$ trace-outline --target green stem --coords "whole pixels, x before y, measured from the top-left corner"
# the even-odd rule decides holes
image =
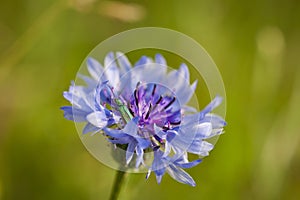
[[[124,181],[124,178],[126,174],[126,172],[119,170],[116,175],[112,191],[111,190],[110,200],[117,200],[118,198],[119,192],[120,194],[121,187]],[[127,107],[123,104],[121,100],[117,99],[115,99],[115,102],[118,107],[119,108],[117,108],[124,120],[124,122],[128,123],[133,117]]]
[[[123,184],[126,172],[122,171],[117,171],[114,182],[113,188],[111,192],[110,199],[111,200],[117,200],[118,198],[118,196],[120,192],[122,184]]]

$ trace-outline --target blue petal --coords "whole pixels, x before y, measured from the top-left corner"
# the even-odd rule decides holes
[[[156,54],[155,57],[155,62],[162,65],[166,66],[167,64],[165,58],[160,54]]]
[[[126,137],[130,138],[129,141],[133,141],[133,139],[126,134],[121,131],[122,130],[118,130],[107,128],[105,128],[103,129],[105,133],[109,136],[113,137],[114,138],[121,138]]]
[[[60,109],[64,111],[64,116],[66,119],[71,120],[75,122],[82,122],[86,121],[86,117],[87,113],[85,111],[75,108],[71,106],[64,106],[60,108]]]
[[[166,82],[165,84],[175,92],[175,94],[181,105],[183,105],[187,103],[193,94],[194,92],[195,87],[197,83],[195,82],[191,87],[189,83],[190,82],[185,79],[185,70],[172,70],[167,76]]]
[[[84,128],[82,132],[84,134],[91,132],[95,132],[94,133],[100,130],[99,128],[95,126],[90,123],[87,123]]]
[[[68,100],[73,106],[77,107],[81,107],[84,102],[81,97],[78,96],[73,94],[73,93],[67,91],[63,92],[63,94],[64,98]]]
[[[96,91],[95,98],[96,102],[94,102],[98,105],[101,105],[105,103],[111,104],[113,96],[113,93],[109,85],[108,86],[108,81],[106,81],[102,83],[97,86]]]
[[[203,156],[208,156],[209,152],[210,151],[212,150],[214,146],[211,144],[205,141],[199,140],[194,140],[192,144],[189,146],[188,151],[188,152]]]
[[[193,107],[185,105],[184,106],[183,104],[182,109],[184,112],[195,113],[197,112],[197,109]]]
[[[139,136],[135,138],[137,141],[139,145],[142,149],[145,149],[150,146],[151,142],[150,144],[150,141],[147,139],[140,138]]]
[[[138,66],[142,66],[150,62],[151,61],[148,57],[144,56],[142,56],[135,64],[136,68]]]
[[[192,125],[199,124],[204,117],[204,114],[201,112],[200,112],[193,114],[184,116],[182,120],[181,127],[188,126]]]
[[[166,157],[170,154],[171,150],[171,146],[170,142],[166,142],[165,145],[165,150],[163,156],[164,157]]]
[[[221,117],[217,115],[213,114],[209,114],[205,115],[204,119],[200,121],[203,122],[209,122],[211,123],[213,128],[221,128],[227,125],[226,121]]]
[[[130,71],[131,67],[131,64],[125,54],[124,54],[120,52],[116,52],[117,61],[118,61],[120,69],[122,73],[123,74],[129,71]]]
[[[141,82],[148,83],[159,83],[163,84],[162,82],[165,75],[161,71],[157,69],[157,64],[148,62],[150,63],[135,66],[131,71],[132,75],[131,76],[131,82],[130,87],[131,95],[136,88],[137,83],[143,81]]]
[[[168,129],[167,134],[166,140],[169,142],[171,142],[176,136],[177,134],[178,136],[178,132],[174,130],[169,130]]]
[[[156,179],[158,184],[160,184],[162,179],[163,175],[157,175],[156,173]]]
[[[221,104],[223,98],[219,96],[216,96],[211,102],[211,103],[204,108],[201,112],[205,114],[210,112],[215,108]]]
[[[72,102],[72,95],[73,97],[72,93],[68,92],[69,91],[64,91],[63,94],[64,98],[70,102],[71,104]]]
[[[224,133],[223,128],[216,128],[215,130],[214,128],[211,134],[208,138],[215,137],[213,136],[219,135],[223,133]]]
[[[87,68],[90,74],[94,79],[94,80],[99,81],[101,77],[103,72],[103,68],[101,64],[96,60],[92,58],[88,58],[87,61]]]
[[[112,139],[108,139],[108,141],[114,144],[127,144],[131,142],[132,142],[132,138],[124,136],[125,137],[116,138]]]
[[[190,81],[190,77],[188,68],[186,64],[184,63],[183,62],[180,66],[179,70],[181,71],[186,81],[189,82]]]
[[[200,124],[196,127],[198,128],[197,132],[196,136],[197,135],[196,137],[203,138],[207,138],[211,135],[212,131],[212,124],[207,122],[205,122]]]
[[[185,132],[180,129],[179,128],[178,133],[173,139],[169,141],[172,146],[172,147],[175,151],[180,152],[185,151],[191,146],[195,139],[196,133],[190,132]]]
[[[156,135],[162,139],[165,139],[166,137],[167,132],[163,131],[163,129],[159,127],[155,124],[154,125],[154,131]]]
[[[123,130],[123,132],[134,137],[138,136],[137,133],[137,128],[138,130],[137,124],[138,118],[136,117],[134,118],[126,124]]]
[[[95,111],[97,112],[90,113],[86,118],[88,122],[97,127],[101,129],[107,126],[107,123],[108,119],[106,115],[105,116],[105,112]]]
[[[132,82],[132,75],[135,74],[131,70],[127,72],[120,77],[120,82],[117,86],[116,91],[125,99],[130,99],[130,97],[133,91],[133,88],[135,88],[135,84],[133,87]]]
[[[198,80],[196,80],[196,82],[195,80],[191,86],[187,83],[186,83],[180,86],[182,87],[176,90],[179,91],[175,94],[178,95],[178,98],[180,98],[180,102],[182,106],[183,105],[187,103],[193,95],[197,86]]]
[[[143,161],[143,157],[144,153],[142,148],[138,145],[136,149],[136,153],[137,157],[136,162],[136,166],[134,167],[138,168]]]
[[[64,98],[68,100],[73,106],[79,109],[83,110],[87,112],[91,112],[92,110],[92,101],[93,99],[91,98],[92,94],[90,91],[87,91],[86,87],[79,86],[75,86],[73,82],[72,81],[72,85],[69,87],[69,91],[67,91],[63,92],[63,94]]]
[[[89,88],[93,88],[97,85],[97,81],[93,79],[88,76],[80,74],[77,74],[78,77],[85,81],[87,85]]]
[[[171,164],[167,169],[167,173],[173,178],[179,182],[193,186],[193,187],[197,185],[196,184],[192,177],[187,173],[185,171],[178,167],[173,164]]]
[[[120,82],[120,73],[118,68],[116,64],[116,59],[115,61],[114,55],[111,51],[105,58],[104,62],[105,64],[105,72],[104,70],[105,78],[109,81],[109,85],[114,88],[116,88],[118,83]]]
[[[190,137],[198,138],[202,139],[207,138],[211,135],[212,131],[212,127],[211,123],[207,122],[200,123],[200,122],[195,121],[195,122],[187,124],[188,125],[183,125],[180,127],[180,131],[182,131],[184,133],[188,133]]]
[[[195,160],[191,162],[184,163],[180,163],[176,162],[175,164],[180,167],[183,168],[191,168],[197,165],[202,162],[202,159],[198,159],[196,160]]]
[[[116,65],[115,61],[115,57],[113,52],[110,52],[105,56],[104,61],[104,66],[105,68],[109,67],[113,65]]]
[[[132,159],[134,154],[134,152],[136,148],[136,142],[130,142],[128,145],[126,153],[126,164],[128,165]]]
[[[159,150],[154,152],[154,159],[152,163],[151,170],[154,171],[157,177],[160,176],[164,175],[166,168],[167,164],[164,161],[166,160],[162,157],[163,155],[163,153]]]
[[[188,96],[188,102],[189,100],[192,96],[196,89],[198,82],[198,80],[195,80],[190,87],[190,91],[193,93]]]
[[[160,54],[156,54],[155,57],[155,63],[159,64],[158,68],[159,67],[158,71],[159,70],[162,74],[165,74],[167,70],[167,64],[165,58]]]

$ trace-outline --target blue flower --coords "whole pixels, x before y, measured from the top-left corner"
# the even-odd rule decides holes
[[[142,57],[132,66],[124,54],[117,52],[116,54],[110,53],[105,57],[103,66],[93,58],[88,58],[87,66],[90,76],[79,75],[86,82],[86,86],[76,86],[73,82],[68,91],[64,92],[64,96],[73,106],[62,106],[65,118],[77,122],[86,122],[82,134],[103,132],[110,143],[126,149],[126,165],[134,161],[132,157],[136,154],[135,167],[146,166],[149,170],[147,177],[154,171],[159,184],[165,172],[179,182],[195,186],[193,178],[182,169],[194,167],[202,161],[202,157],[207,156],[214,146],[206,140],[212,137],[221,134],[226,123],[221,117],[210,112],[221,103],[222,98],[218,96],[206,107],[198,113],[193,107],[186,106],[196,89],[197,81],[191,84],[187,66],[183,64],[176,70],[168,71],[166,61],[162,55],[157,54],[154,60],[146,56]],[[144,161],[146,152],[153,152],[152,164],[148,167]],[[189,153],[199,155],[199,159],[192,161],[188,160]]]
[[[167,157],[163,156],[163,152],[159,150],[158,150],[154,152],[154,159],[152,165],[152,166],[149,171],[147,177],[147,179],[149,175],[152,170],[156,175],[157,182],[160,183],[163,175],[164,175],[166,171],[170,176],[179,182],[191,185],[192,186],[196,186],[196,184],[192,177],[181,168],[190,168],[195,166],[199,164],[202,160],[203,159],[198,159],[191,162],[189,162],[187,158],[187,154],[181,155],[175,154],[172,158],[168,156]]]

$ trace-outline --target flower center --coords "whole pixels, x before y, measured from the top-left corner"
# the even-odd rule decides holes
[[[181,111],[180,104],[178,100],[170,89],[162,85],[152,83],[144,84],[138,83],[133,93],[130,98],[130,106],[129,108],[134,117],[139,117],[139,121],[138,123],[139,127],[143,129],[143,131],[154,132],[154,124],[164,129],[169,129],[180,124],[181,120]]]

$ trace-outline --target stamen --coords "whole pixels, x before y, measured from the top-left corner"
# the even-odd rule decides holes
[[[134,92],[135,103],[137,107],[137,110],[139,110],[138,102],[137,91],[136,89]]]
[[[156,148],[160,148],[160,143],[155,137],[154,135],[154,137],[152,136],[150,137],[153,147]]]
[[[163,108],[166,109],[174,103],[176,98],[174,96],[173,99]]]
[[[162,99],[162,96],[160,96],[160,97],[156,103],[155,102],[156,105],[160,103]]]
[[[162,143],[162,140],[159,136],[155,135],[154,136],[154,137],[156,140],[157,141],[160,143]]]
[[[155,151],[161,148],[159,147],[161,146],[154,146],[153,149],[153,151]]]
[[[138,83],[137,81],[136,88],[137,90],[138,88],[141,84],[140,80]]]
[[[180,121],[176,122],[170,122],[171,125],[178,125],[182,122]]]
[[[154,84],[152,92],[152,96],[154,96],[156,89],[156,84]]]
[[[152,105],[151,102],[149,108],[145,117],[145,119],[148,119],[149,117],[149,115],[152,109]]]
[[[133,115],[131,116],[134,116],[134,113],[130,107],[128,108],[129,112]]]
[[[139,110],[138,99],[139,99],[138,96],[138,88],[141,83],[142,82],[138,82],[136,85],[136,90],[135,88],[134,95],[135,101],[137,108],[137,110]]]
[[[160,97],[157,101],[153,107],[151,111],[155,111],[158,105],[162,100],[163,99],[161,95]],[[152,116],[158,113],[159,112],[155,112],[150,114],[152,115]]]
[[[157,101],[153,107],[151,111],[154,111],[157,107],[158,105],[162,100],[163,99],[161,95],[160,97]],[[152,116],[154,113],[151,113]],[[155,114],[157,113],[156,111]]]

